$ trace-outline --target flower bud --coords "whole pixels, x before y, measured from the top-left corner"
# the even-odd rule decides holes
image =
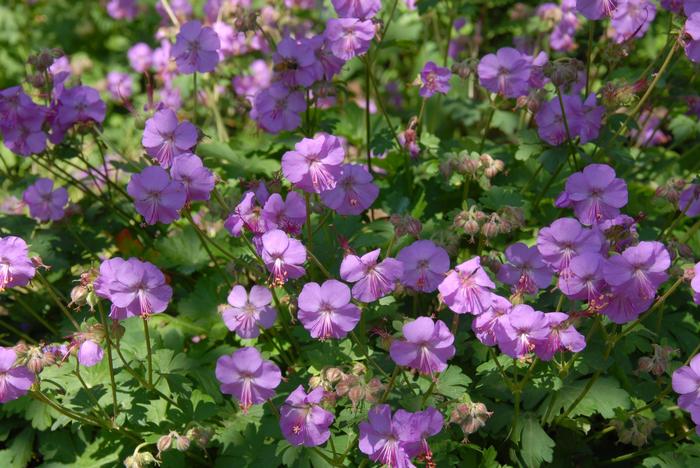
[[[481,232],[485,238],[490,239],[496,237],[499,233],[499,226],[496,221],[491,217],[481,228]]]
[[[159,453],[170,449],[172,444],[172,436],[173,435],[170,434],[160,437],[157,443],[157,446]]]
[[[324,375],[326,380],[332,383],[338,382],[343,376],[343,372],[338,368],[329,368],[324,371]]]
[[[365,365],[359,362],[356,362],[353,366],[352,370],[353,374],[358,375],[358,376],[363,375],[366,373],[367,369]]]
[[[183,452],[187,451],[189,449],[190,443],[190,439],[184,436],[177,435],[175,441],[175,447],[178,451]]]
[[[476,402],[474,403],[465,403],[457,405],[450,415],[450,422],[458,424],[462,429],[465,435],[468,436],[474,433],[479,429],[484,426],[493,413],[489,411],[483,403]]]
[[[71,300],[68,306],[74,306],[76,309],[79,308],[86,303],[87,296],[90,292],[86,286],[81,285],[77,285],[72,289],[70,294]]]
[[[544,75],[548,77],[556,87],[563,88],[567,88],[577,81],[579,72],[584,69],[583,63],[576,59],[568,58],[563,58],[547,63],[543,68]]]
[[[85,299],[85,303],[89,306],[91,311],[94,311],[95,306],[99,303],[99,298],[93,290],[90,290],[86,296]]]
[[[466,60],[465,61],[454,63],[451,68],[452,73],[458,76],[462,79],[465,80],[474,73],[474,69],[472,64]]]
[[[321,376],[312,376],[309,380],[309,386],[313,389],[319,387],[323,385],[323,380]]]
[[[198,426],[192,428],[187,432],[187,436],[190,440],[194,440],[199,446],[203,448],[207,446],[214,432],[211,429]]]

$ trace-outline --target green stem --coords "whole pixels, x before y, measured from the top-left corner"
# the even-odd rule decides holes
[[[370,69],[371,61],[369,57],[369,49],[367,53],[367,58],[365,61],[365,117],[366,141],[366,154],[368,170],[373,175],[370,138],[371,140],[370,102],[371,94],[370,77],[371,73]]]
[[[97,409],[102,415],[106,420],[109,420],[109,416],[104,409],[99,403],[86,383],[82,377],[80,373],[79,367],[79,362],[76,358],[75,362],[76,364],[75,372],[74,370],[73,373],[78,379],[82,386],[86,392],[89,398]]]
[[[38,269],[36,269],[36,276],[39,280],[46,288],[53,301],[57,304],[63,313],[69,320],[77,331],[80,331],[80,326],[66,306],[63,303],[58,294],[53,287]]]
[[[116,386],[114,368],[114,361],[112,351],[112,342],[110,328],[100,300],[97,304],[100,320],[103,326],[105,333],[109,372],[110,376],[111,390],[113,402],[113,417],[115,421],[119,412],[119,408],[116,391]]]
[[[25,340],[29,343],[35,344],[38,342],[37,341],[17,328],[3,321],[0,321],[0,326],[4,327],[5,328],[9,331],[16,334],[19,337]]]
[[[312,252],[313,248],[313,230],[311,222],[311,211],[310,194],[307,192],[304,193],[305,203],[306,217],[307,239],[307,250]]]
[[[147,319],[144,317],[142,317],[146,344],[147,350],[148,382],[150,386],[153,386],[152,356],[152,353],[150,337],[148,323]]]
[[[183,212],[186,218],[189,222],[195,231],[199,239],[202,246],[205,250],[213,264],[216,270],[227,285],[229,282],[229,278],[219,265],[217,260],[213,253],[209,247],[208,243],[209,239],[207,237],[196,224],[191,215],[189,209],[184,209]]]
[[[197,79],[197,74],[196,70],[193,74],[193,122],[192,122],[196,127],[197,123],[197,116],[198,100]]]
[[[622,331],[617,339],[620,339],[627,335],[643,321],[664,303],[673,292],[684,282],[684,278],[681,276],[672,285],[652,306],[648,311],[643,314],[636,320]]]
[[[586,78],[585,93],[585,97],[588,97],[590,90],[590,84],[591,57],[593,46],[593,38],[595,23],[594,21],[589,20],[588,43],[587,49],[586,70]]]
[[[59,332],[57,328],[48,322],[37,312],[18,295],[14,295],[13,298],[18,304],[34,318],[39,322],[52,333],[56,336]]]

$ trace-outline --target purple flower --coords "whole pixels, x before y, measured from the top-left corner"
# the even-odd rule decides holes
[[[100,345],[93,340],[87,339],[80,344],[77,354],[78,363],[86,367],[91,367],[100,363],[104,356],[104,352]]]
[[[606,284],[603,279],[603,269],[606,261],[600,253],[592,252],[585,252],[580,255],[574,257],[570,260],[569,267],[567,274],[559,276],[558,285],[559,289],[571,299],[584,300],[589,302],[600,300],[605,292]]]
[[[535,352],[540,359],[544,361],[550,361],[555,353],[566,350],[572,352],[580,352],[586,347],[585,337],[581,334],[568,322],[569,318],[568,314],[557,312],[544,314],[549,328],[549,333],[545,340],[535,342]]]
[[[636,319],[640,314],[649,309],[653,302],[653,298],[646,299],[631,295],[628,291],[619,288],[615,288],[612,293],[607,294],[607,302],[601,301],[600,313],[607,316],[613,323],[620,324],[624,324]]]
[[[342,164],[345,156],[345,152],[340,138],[324,133],[319,133],[313,138],[304,138],[295,145],[295,149],[284,154],[281,161],[283,176],[297,188],[312,193],[320,193],[335,188],[343,169]]]
[[[554,221],[551,226],[540,229],[537,240],[537,247],[545,263],[549,265],[556,272],[564,272],[568,269],[571,258],[582,253],[597,253],[601,251],[603,241],[598,231],[584,228],[575,218],[561,218]]]
[[[344,164],[342,167],[342,175],[337,179],[337,183],[334,188],[322,192],[320,196],[323,203],[341,215],[358,215],[370,207],[379,195],[379,188],[374,184],[372,176],[364,166],[355,164]]]
[[[484,312],[476,316],[472,322],[472,328],[479,341],[488,346],[493,346],[497,344],[497,331],[501,332],[508,322],[508,315],[513,307],[509,300],[496,294],[492,294],[492,303]]]
[[[156,166],[150,166],[143,169],[141,173],[133,174],[127,186],[127,192],[133,198],[136,209],[144,218],[146,223],[152,225],[158,222],[168,224],[180,217],[179,210],[184,207],[187,197],[187,193],[182,183],[172,180],[168,174],[163,168]]]
[[[125,19],[129,20],[133,20],[136,16],[138,12],[138,7],[135,0],[109,0],[106,7],[109,15],[113,18],[117,20]]]
[[[375,35],[376,31],[374,24],[369,20],[363,21],[356,18],[332,18],[327,21],[324,35],[330,50],[335,57],[346,61],[351,59],[356,56],[362,55],[367,52]]]
[[[235,237],[241,236],[244,227],[256,235],[265,233],[266,224],[262,218],[260,207],[255,204],[256,196],[254,192],[249,191],[244,194],[243,198],[226,220],[223,226]]]
[[[249,67],[251,73],[248,75],[241,75],[233,77],[232,84],[234,90],[236,94],[246,97],[252,103],[256,95],[262,90],[270,86],[272,78],[272,69],[263,59],[257,59],[252,62]]]
[[[392,420],[391,407],[385,404],[373,406],[368,413],[368,420],[360,423],[359,449],[369,456],[371,460],[383,465],[388,465],[393,468],[410,468],[414,466],[411,462],[410,457],[405,449],[407,443],[420,442],[420,435],[411,424],[405,424],[407,417],[395,415]]]
[[[259,351],[253,347],[243,347],[232,354],[219,357],[216,366],[216,376],[220,383],[221,392],[225,394],[232,394],[238,401],[244,413],[253,405],[261,403],[275,395],[274,389],[281,383],[281,372],[278,366],[267,360],[263,360]]]
[[[369,19],[375,16],[381,7],[381,0],[332,0],[333,6],[338,16],[342,18],[350,18]]]
[[[304,96],[301,92],[289,88],[280,83],[274,83],[269,87],[259,92],[255,97],[251,113],[251,117],[255,119],[261,128],[271,133],[278,133],[282,131],[290,131],[298,128],[301,122],[300,114],[306,110],[306,104]]]
[[[309,87],[315,82],[322,79],[324,73],[322,65],[317,59],[311,44],[308,40],[296,40],[286,35],[279,43],[276,51],[273,55],[274,69],[277,77],[286,87],[293,88],[298,86]]]
[[[447,94],[450,89],[450,83],[451,73],[450,69],[444,67],[440,67],[430,60],[424,66],[420,74],[422,84],[419,93],[419,95],[424,98],[428,98],[437,93]]]
[[[605,265],[603,273],[605,281],[613,287],[614,291],[623,291],[629,296],[640,298],[644,300],[653,298],[656,294],[657,288],[669,278],[666,272],[671,264],[670,255],[662,243],[654,241],[642,241],[638,245],[629,247],[620,255],[612,256]]]
[[[655,18],[656,14],[656,8],[654,4],[647,0],[617,0],[617,6],[612,16],[611,25],[614,30],[614,41],[619,44],[627,41],[633,38],[640,38],[644,36],[651,23]]]
[[[228,296],[228,305],[224,310],[222,315],[224,322],[229,330],[236,332],[239,337],[247,339],[252,338],[257,338],[260,334],[260,328],[265,329],[272,327],[276,319],[277,313],[275,309],[269,306],[272,300],[272,295],[269,289],[262,286],[253,285],[249,295],[243,286],[235,284]]]
[[[404,325],[402,330],[405,340],[397,340],[392,342],[390,349],[390,356],[397,365],[413,368],[424,374],[432,374],[441,372],[447,368],[447,361],[455,355],[454,337],[444,322],[440,320],[434,321],[428,317],[418,317],[417,319]]]
[[[153,63],[153,51],[146,43],[137,43],[128,50],[127,55],[130,65],[137,73],[144,73],[150,68]]]
[[[552,273],[550,269],[544,262],[536,246],[528,247],[522,243],[517,243],[508,247],[505,253],[509,263],[502,265],[498,272],[497,277],[499,281],[512,286],[515,293],[535,294],[540,289],[546,288],[551,283],[552,277]]]
[[[678,368],[672,375],[672,388],[679,395],[678,402],[679,407],[692,413],[694,422],[698,425],[697,417],[700,412],[700,355],[696,355],[690,360],[689,365]]]
[[[103,122],[106,112],[106,106],[100,97],[98,91],[93,88],[85,86],[75,86],[75,87],[64,90],[60,96],[56,120],[59,125],[65,128],[69,127],[75,123],[93,121],[99,124]]]
[[[492,305],[492,294],[490,290],[494,289],[495,285],[480,265],[480,258],[477,256],[457,266],[449,272],[438,287],[443,302],[454,312],[460,314],[468,313],[474,315],[479,315]]]
[[[115,71],[108,72],[106,79],[107,81],[107,88],[114,100],[119,101],[125,100],[131,97],[133,89],[133,82],[129,74]]]
[[[596,105],[595,95],[591,94],[583,103],[578,95],[566,95],[562,96],[566,119],[565,124],[558,96],[541,106],[535,117],[538,128],[538,134],[543,140],[552,145],[559,145],[567,140],[566,124],[568,124],[569,136],[573,139],[578,135],[581,143],[585,143],[598,137],[604,110],[603,106]]]
[[[488,54],[481,59],[478,65],[477,70],[480,84],[490,91],[504,96],[510,98],[514,98],[528,94],[529,88],[528,82],[531,72],[531,64],[527,57],[514,48],[506,47],[498,50],[496,54]]]
[[[617,6],[618,0],[576,0],[576,10],[585,17],[591,20],[599,20],[606,17],[612,17]]]
[[[524,356],[533,351],[538,341],[546,340],[550,332],[547,319],[544,313],[539,311],[535,311],[532,307],[524,304],[515,305],[507,316],[508,320],[502,323],[502,329],[497,330],[497,339],[499,347],[503,353],[515,358],[519,358]]]
[[[574,212],[582,224],[591,225],[606,220],[614,218],[620,214],[620,209],[628,203],[627,185],[623,179],[617,178],[613,168],[604,164],[590,164],[584,168],[582,172],[577,172],[568,177],[565,187],[566,195],[573,206]]]
[[[31,260],[28,256],[28,247],[25,241],[19,237],[15,236],[8,236],[6,237],[0,237],[0,292],[4,291],[6,288],[18,286],[26,286],[35,274],[35,269]]]
[[[350,302],[351,298],[350,287],[336,280],[331,279],[326,281],[321,285],[313,282],[305,284],[298,298],[298,317],[304,328],[308,330],[313,338],[322,339],[341,339],[354,329],[360,318],[360,309]]]
[[[424,410],[414,413],[409,413],[403,410],[398,410],[394,418],[399,422],[413,428],[415,432],[420,433],[420,441],[416,442],[408,442],[404,444],[404,449],[411,458],[422,456],[427,460],[432,459],[432,453],[427,442],[427,438],[438,434],[442,430],[444,423],[444,417],[439,411],[432,407],[429,407]]]
[[[681,193],[678,204],[678,209],[686,215],[684,216],[693,217],[700,216],[700,184],[692,184]]]
[[[685,33],[690,39],[685,41],[685,50],[686,54],[691,61],[695,63],[700,63],[700,10],[689,15],[688,19],[686,21],[684,28]]]
[[[306,261],[307,253],[305,247],[299,240],[291,238],[283,231],[278,229],[274,229],[262,235],[262,252],[261,256],[264,262],[272,276],[272,280],[275,285],[282,285],[289,279],[295,279],[305,275],[305,270],[302,264]]]
[[[219,37],[214,30],[208,27],[203,27],[200,21],[196,20],[192,20],[182,25],[179,32],[176,37],[176,41],[171,51],[171,57],[175,59],[178,71],[184,74],[189,74],[198,72],[203,73],[207,73],[213,71],[218,64],[219,58],[217,51],[220,47],[220,42]]]
[[[45,178],[40,178],[32,185],[27,188],[23,194],[23,200],[29,207],[30,215],[40,221],[56,221],[62,219],[65,213],[64,208],[68,202],[68,194],[66,189],[62,187],[57,188],[53,190],[54,184],[52,180]]]
[[[198,136],[197,128],[189,122],[185,121],[179,123],[176,113],[168,107],[156,112],[146,123],[142,139],[142,145],[146,148],[146,152],[158,162],[163,168],[167,169],[173,164],[173,159],[182,154],[187,153],[197,144]]]
[[[26,394],[33,384],[35,380],[35,375],[24,366],[15,366],[15,362],[17,358],[16,353],[13,348],[0,347],[0,403],[5,403],[9,401],[17,399]]]
[[[301,229],[305,222],[306,216],[306,209],[303,197],[297,192],[292,191],[287,194],[286,200],[283,200],[281,195],[277,193],[271,194],[265,203],[262,213],[262,217],[266,229],[280,229],[291,235],[297,235],[301,233]]]
[[[133,258],[126,260],[116,257],[102,263],[100,267],[100,273],[95,285],[95,291],[98,296],[109,299],[114,306],[110,315],[115,320],[136,316],[144,317],[165,311],[172,296],[172,288],[166,284],[164,274],[153,264]]]
[[[656,146],[664,144],[671,138],[661,130],[662,119],[668,114],[666,108],[658,108],[656,109],[646,109],[641,112],[637,120],[640,129],[631,129],[629,133],[630,138],[634,141],[636,145],[646,147]]]
[[[280,426],[283,436],[291,445],[311,447],[322,445],[330,438],[330,427],[334,420],[335,415],[319,406],[324,396],[324,389],[320,387],[315,388],[307,394],[301,384],[287,397],[280,410]]]
[[[329,81],[332,81],[333,77],[340,72],[346,61],[334,55],[330,48],[329,41],[324,33],[315,36],[308,40],[308,45],[312,48],[317,59],[320,62],[323,69],[323,78]]]
[[[31,104],[29,107],[19,107],[15,113],[13,109],[6,113],[0,112],[0,115],[4,115],[5,122],[0,122],[0,132],[4,140],[4,145],[14,153],[23,156],[42,153],[46,148],[47,135],[43,128],[46,120],[47,112],[45,108]]]
[[[439,284],[441,283],[450,267],[450,260],[447,251],[429,240],[419,240],[400,250],[396,257],[403,265],[403,274],[401,281],[404,285],[419,291],[428,293],[436,290]]]
[[[694,293],[693,299],[696,304],[700,304],[700,261],[694,266],[693,273],[693,277],[691,280],[691,287]],[[0,275],[0,285],[2,281],[2,277]]]
[[[215,178],[212,172],[204,166],[200,158],[193,154],[182,154],[174,159],[171,170],[171,174],[173,181],[181,183],[186,190],[186,202],[197,201],[204,201],[210,199],[210,195],[215,185]]]
[[[343,280],[351,283],[355,283],[352,289],[352,296],[361,302],[370,303],[391,293],[395,288],[395,283],[401,278],[403,271],[403,265],[397,260],[389,257],[379,262],[380,249],[376,249],[360,257],[356,255],[346,255],[340,266],[340,275]]]

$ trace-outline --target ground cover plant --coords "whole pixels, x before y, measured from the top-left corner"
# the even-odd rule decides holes
[[[497,0],[11,0],[0,7],[0,465],[9,467],[348,466],[698,466],[700,462],[700,262],[700,1],[691,0],[565,0],[549,3]]]

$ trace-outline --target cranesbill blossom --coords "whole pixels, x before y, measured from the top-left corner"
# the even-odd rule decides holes
[[[571,175],[567,180],[565,187],[566,196],[573,206],[574,211],[581,224],[590,225],[618,216],[621,208],[627,204],[628,198],[627,185],[623,179],[617,178],[613,168],[605,164],[590,164],[584,168],[582,172],[577,172]]]
[[[693,277],[691,280],[691,287],[694,293],[693,297],[695,304],[700,304],[700,261],[694,266],[693,273]],[[1,284],[1,277],[0,282]]]
[[[428,98],[437,93],[446,94],[450,91],[450,83],[451,73],[450,69],[436,65],[433,61],[428,61],[424,66],[420,74],[421,80],[421,86],[419,91],[419,95],[424,98]]]
[[[299,240],[289,237],[284,231],[277,229],[273,229],[262,235],[262,251],[261,256],[265,264],[272,276],[272,280],[275,285],[282,285],[289,279],[295,279],[305,275],[305,270],[302,264],[306,261],[307,255],[305,247]]]
[[[61,126],[65,128],[69,127],[75,123],[93,121],[99,124],[103,123],[106,113],[106,105],[100,97],[99,92],[93,88],[86,86],[76,86],[72,88],[66,89],[61,93],[58,106],[56,112],[56,122]]]
[[[368,413],[368,419],[359,424],[360,435],[359,440],[359,447],[362,452],[368,455],[371,460],[383,465],[387,465],[393,468],[410,468],[414,466],[411,462],[410,457],[405,449],[408,443],[420,442],[420,435],[411,424],[406,424],[402,418],[392,418],[390,405],[380,404],[371,408]]]
[[[91,367],[100,363],[104,356],[104,351],[98,343],[90,339],[87,339],[81,343],[78,350],[77,355],[78,362],[85,367]]]
[[[342,167],[342,174],[338,179],[334,188],[321,192],[321,201],[327,206],[342,215],[358,215],[370,207],[379,195],[379,189],[373,181],[373,177],[364,166],[355,164],[344,164]]]
[[[38,106],[17,115],[15,121],[10,121],[0,122],[0,128],[5,146],[14,153],[23,156],[42,153],[46,148],[47,135],[43,128],[46,118],[46,112],[44,108]],[[9,123],[10,127],[4,127]]]
[[[15,236],[8,236],[6,237],[0,237],[0,292],[4,291],[6,288],[18,286],[26,286],[35,274],[35,269],[31,260],[28,255],[28,247],[25,241],[19,237]]]
[[[332,0],[332,3],[335,10],[339,17],[344,18],[351,18],[368,19],[374,17],[381,7],[381,0]]]
[[[644,36],[656,15],[656,7],[650,0],[617,0],[617,6],[612,16],[611,25],[614,30],[614,41],[618,43],[622,43],[634,38],[640,38]]]
[[[215,178],[212,172],[204,166],[202,160],[197,156],[193,154],[182,154],[174,159],[170,172],[173,181],[180,182],[185,188],[187,202],[209,200],[212,191],[215,185]]]
[[[333,55],[340,59],[347,61],[356,56],[366,53],[370,46],[376,32],[374,24],[369,20],[364,21],[354,18],[331,18],[327,22],[324,34],[328,46]]]
[[[563,272],[568,269],[571,258],[586,252],[600,252],[603,244],[601,234],[594,230],[585,228],[574,218],[561,218],[554,221],[551,226],[540,229],[537,240],[537,247],[545,263],[557,272]]]
[[[114,100],[121,101],[128,99],[132,95],[133,87],[133,82],[130,75],[128,74],[115,71],[111,71],[106,75],[107,87]]]
[[[600,300],[606,289],[606,284],[603,279],[603,270],[606,261],[600,253],[594,252],[585,252],[570,259],[568,274],[559,276],[558,286],[561,291],[571,299],[585,300],[590,302]]]
[[[295,145],[295,149],[287,152],[283,155],[281,164],[284,177],[292,183],[295,187],[308,192],[320,193],[335,188],[341,175],[343,168],[342,164],[345,156],[345,152],[340,138],[324,133],[319,133],[313,138],[304,138]]]
[[[700,185],[696,184],[692,184],[681,193],[678,203],[678,209],[683,212],[685,216],[692,217],[700,216]]]
[[[330,427],[334,420],[334,415],[320,406],[324,396],[324,387],[318,387],[312,390],[307,394],[300,384],[295,390],[291,392],[280,409],[280,427],[283,435],[287,441],[293,445],[311,447],[322,445],[330,438]]]
[[[591,94],[583,103],[578,95],[563,95],[562,100],[565,113],[562,115],[562,105],[557,96],[540,106],[535,118],[538,128],[538,134],[543,140],[552,145],[559,145],[565,142],[569,136],[573,139],[579,137],[581,143],[585,143],[598,137],[600,129],[602,117],[604,113],[604,107],[597,105],[595,95]],[[567,125],[569,131],[567,135]]]
[[[453,311],[459,314],[468,313],[474,315],[479,315],[492,305],[492,290],[496,286],[481,266],[479,257],[477,256],[457,266],[452,270],[448,274],[438,287],[443,302]]]
[[[258,92],[270,86],[272,78],[272,68],[262,58],[252,61],[249,67],[250,74],[234,76],[232,79],[232,85],[234,90],[237,95],[246,97],[252,103]]]
[[[40,178],[32,185],[27,188],[23,194],[23,201],[28,205],[31,216],[41,221],[56,221],[62,219],[64,215],[64,208],[68,202],[68,194],[66,189],[62,187],[57,188],[53,190],[54,185],[52,180],[45,178]]]
[[[401,278],[403,271],[402,263],[395,259],[389,258],[379,261],[380,249],[376,249],[360,257],[356,255],[346,255],[340,266],[340,276],[344,281],[355,283],[352,289],[352,296],[359,301],[368,303],[390,294],[395,288],[396,282]]]
[[[349,287],[339,281],[331,279],[326,281],[321,285],[314,282],[305,284],[298,298],[298,319],[310,333],[312,337],[323,340],[328,339],[340,339],[345,337],[348,332],[352,331],[360,320],[360,310],[356,305],[351,303],[351,292]]]
[[[146,223],[152,225],[158,222],[167,224],[179,218],[179,210],[184,207],[187,197],[186,190],[182,183],[172,180],[166,171],[158,166],[148,166],[140,173],[133,174],[127,186],[127,192],[133,198],[136,209],[144,218]]]
[[[433,374],[447,369],[447,361],[455,355],[454,337],[445,323],[440,320],[434,321],[428,317],[418,317],[417,319],[404,325],[402,331],[405,339],[393,341],[390,348],[391,358],[399,365],[415,369],[424,374]]]
[[[95,292],[99,296],[109,299],[115,307],[112,311],[111,317],[116,320],[134,316],[147,316],[165,311],[172,296],[172,288],[166,284],[165,277],[161,271],[153,264],[133,258],[126,260],[116,257],[102,263],[100,267],[100,273],[95,285]]]
[[[480,84],[490,91],[504,96],[510,98],[514,98],[528,94],[529,88],[528,82],[531,72],[531,66],[530,62],[524,55],[514,48],[505,47],[498,50],[496,54],[488,54],[481,59],[478,65],[477,70]]]
[[[249,230],[255,235],[260,235],[266,232],[266,223],[262,218],[262,214],[260,206],[256,202],[256,193],[249,191],[244,194],[242,199],[225,221],[224,226],[233,236],[238,237],[243,233],[244,228]]]
[[[426,460],[432,460],[432,454],[426,438],[436,435],[441,432],[444,424],[444,418],[441,412],[432,407],[429,407],[424,410],[414,413],[410,413],[401,409],[396,412],[394,419],[400,424],[404,424],[412,428],[421,435],[419,442],[408,442],[404,444],[404,449],[412,459],[421,456]]]
[[[538,341],[546,340],[550,332],[547,318],[543,312],[537,311],[528,305],[523,304],[515,305],[507,316],[509,320],[502,322],[503,328],[497,330],[497,339],[499,347],[503,353],[515,358],[520,358],[533,351]]]
[[[35,380],[34,374],[28,370],[26,366],[14,366],[17,359],[16,353],[13,348],[0,347],[0,403],[5,403],[9,401],[17,399],[26,394],[33,384]]]
[[[671,259],[669,253],[662,243],[654,241],[642,241],[638,245],[626,248],[621,255],[612,256],[605,265],[603,271],[605,281],[613,287],[614,291],[623,291],[628,295],[646,300],[654,297],[658,288],[668,279],[667,271],[671,264]]]
[[[323,75],[323,68],[321,64],[317,59],[311,44],[306,40],[296,40],[287,35],[279,43],[273,57],[275,75],[280,82],[286,86],[292,88],[299,86],[309,87],[315,82],[322,79]]]
[[[189,74],[198,72],[203,73],[207,73],[213,71],[217,66],[219,59],[217,50],[221,47],[219,37],[214,30],[209,27],[204,26],[197,20],[193,20],[182,25],[179,32],[176,37],[176,41],[171,51],[171,56],[175,59],[178,71],[185,74]]]
[[[599,312],[609,318],[613,323],[622,324],[627,323],[638,318],[644,312],[649,309],[653,302],[653,298],[644,299],[639,296],[633,295],[630,291],[620,288],[613,288],[612,292],[608,293],[606,299],[600,301]]]
[[[403,275],[401,279],[402,284],[421,292],[431,292],[437,289],[438,286],[445,276],[450,267],[450,260],[447,251],[430,240],[419,240],[400,250],[396,257],[403,265]]]
[[[146,121],[142,141],[147,153],[157,161],[163,168],[167,169],[172,165],[173,159],[182,154],[187,153],[197,144],[198,135],[197,128],[188,121],[179,122],[176,114],[172,109],[166,108],[156,112],[153,116]]]
[[[508,263],[502,265],[498,272],[497,277],[499,281],[512,286],[515,293],[535,294],[540,289],[545,288],[551,283],[552,277],[552,272],[549,267],[545,264],[536,246],[528,247],[524,244],[519,242],[508,247],[505,252]]]
[[[497,330],[501,331],[508,322],[508,315],[513,307],[509,300],[496,294],[492,294],[492,303],[484,312],[476,316],[472,322],[472,328],[479,341],[488,346],[493,346],[497,344]]]
[[[618,0],[576,0],[576,10],[585,17],[591,20],[599,20],[606,17],[612,17],[617,6]]]
[[[137,43],[128,50],[127,55],[131,67],[138,73],[144,73],[150,68],[153,63],[153,51],[146,43]]]
[[[239,285],[235,285],[230,292],[227,299],[229,304],[222,313],[223,320],[229,330],[236,332],[238,336],[245,339],[258,337],[260,334],[260,328],[266,329],[271,327],[275,322],[277,314],[276,310],[270,306],[272,299],[272,295],[269,289],[262,286],[254,285],[248,294],[243,286]]]
[[[222,393],[233,395],[239,402],[244,413],[253,405],[262,403],[275,395],[274,389],[281,383],[281,372],[278,366],[271,361],[263,359],[259,351],[253,347],[244,347],[229,355],[225,355],[218,358],[215,372],[217,379],[221,384],[220,388]]]
[[[119,20],[124,19],[131,20],[135,18],[138,12],[138,6],[135,0],[109,0],[106,6],[108,14],[113,18]]]
[[[278,82],[271,85],[267,88],[261,91],[255,96],[251,113],[251,118],[255,119],[259,126],[263,129],[271,133],[278,133],[282,131],[290,131],[298,128],[301,122],[300,114],[306,110],[306,102],[303,94],[299,91],[290,88]]]
[[[700,10],[689,15],[684,27],[684,30],[689,39],[685,41],[685,50],[686,54],[691,61],[695,63],[700,63]]]
[[[679,407],[693,413],[695,421],[700,414],[700,353],[691,359],[688,365],[679,368],[672,374],[672,388],[679,395],[678,404]]]
[[[298,192],[290,191],[287,195],[286,200],[283,200],[281,195],[277,193],[271,194],[265,203],[262,213],[262,217],[266,229],[281,229],[289,234],[294,235],[300,234],[302,226],[304,225],[306,216],[306,206],[303,198]]]
[[[549,333],[545,340],[535,342],[535,352],[540,359],[544,361],[551,360],[555,353],[566,350],[572,352],[580,352],[586,347],[585,337],[575,329],[573,325],[568,322],[569,318],[567,314],[559,312],[553,312],[544,314],[549,328]]]

